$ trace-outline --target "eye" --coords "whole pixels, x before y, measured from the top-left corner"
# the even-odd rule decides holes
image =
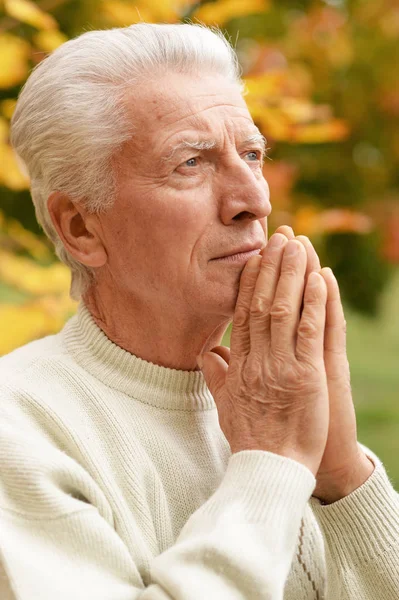
[[[184,162],[184,166],[193,167],[197,166],[198,162],[198,161],[197,157],[193,157]]]
[[[251,157],[248,159],[252,162],[261,160],[260,159],[259,152],[257,151],[249,151],[251,152],[247,152],[246,155],[247,157]]]

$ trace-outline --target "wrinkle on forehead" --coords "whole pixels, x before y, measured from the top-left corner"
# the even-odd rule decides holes
[[[176,120],[176,113],[179,113],[178,120],[194,115],[207,109],[223,105],[227,107],[241,108],[248,113],[246,104],[238,85],[231,82],[221,76],[210,75],[206,76],[197,76],[185,74],[178,74],[172,72],[156,80],[149,80],[145,86],[135,88],[134,93],[126,95],[127,107],[133,108],[134,114],[147,114],[153,120],[166,125]]]
[[[228,82],[224,77],[214,77],[196,78],[191,76],[172,73],[169,77],[163,77],[156,81],[150,81],[146,87],[141,88],[132,100],[127,103],[128,110],[132,116],[132,122],[137,124],[130,142],[137,148],[147,148],[148,144],[154,149],[163,146],[178,133],[189,132],[195,134],[202,133],[215,134],[215,127],[219,122],[226,127],[227,121],[234,122],[233,129],[238,131],[245,126],[238,121],[246,121],[245,130],[248,131],[248,125],[256,129],[238,85]]]

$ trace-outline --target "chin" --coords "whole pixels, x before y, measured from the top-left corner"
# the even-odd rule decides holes
[[[238,285],[236,290],[235,288],[229,290],[223,289],[220,294],[215,295],[212,300],[212,312],[223,318],[232,320],[236,305],[238,294]]]

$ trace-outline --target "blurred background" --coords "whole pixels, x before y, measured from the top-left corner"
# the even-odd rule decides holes
[[[179,0],[0,0],[0,356],[33,339],[57,332],[77,308],[69,298],[69,271],[58,261],[36,222],[27,179],[20,171],[9,142],[9,124],[19,92],[31,69],[63,42],[87,30],[126,26],[136,22],[200,22],[221,27],[238,52],[248,93],[247,101],[255,122],[267,138],[269,150],[263,171],[270,187],[273,211],[269,220],[270,236],[279,225],[290,224],[296,233],[309,236],[320,256],[323,266],[331,266],[339,281],[348,325],[348,349],[358,424],[358,438],[382,458],[394,483],[399,490],[399,274],[399,3],[395,0],[211,0],[207,1]],[[229,343],[229,331],[223,341]]]

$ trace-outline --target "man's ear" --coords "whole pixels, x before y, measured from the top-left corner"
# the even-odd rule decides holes
[[[77,203],[74,203],[67,194],[59,191],[55,191],[50,194],[47,205],[50,216],[54,226],[67,251],[79,262],[89,267],[101,267],[107,262],[107,254],[104,246],[94,226],[95,219],[95,215],[89,213],[81,206]]]

